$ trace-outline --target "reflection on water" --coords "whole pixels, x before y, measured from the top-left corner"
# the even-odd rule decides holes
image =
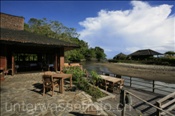
[[[157,81],[155,81],[155,93],[160,93],[166,95],[172,92],[175,92],[175,84],[171,84],[163,82]],[[111,73],[107,67],[97,64],[99,63],[93,62],[82,62],[81,64],[83,65],[83,69],[84,67],[87,71],[88,69],[88,72],[95,71],[99,74],[102,74],[102,72],[109,73]],[[132,78],[132,87],[134,87],[140,89],[146,90],[148,91],[152,91],[153,83],[153,81],[146,80],[139,78]],[[125,86],[130,86],[130,77],[124,76],[121,77],[124,79],[125,79]]]
[[[101,72],[111,73],[108,69],[107,67],[100,65],[95,62],[82,62],[80,63],[84,66],[82,67],[88,71],[88,72],[95,71],[99,74],[103,73]]]

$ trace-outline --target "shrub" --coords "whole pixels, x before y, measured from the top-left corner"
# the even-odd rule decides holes
[[[108,60],[109,62],[113,62],[116,63],[114,62],[123,63],[127,63],[142,64],[149,64],[162,65],[175,66],[175,58],[169,58],[163,57],[161,58],[151,58],[144,60],[114,60],[116,59],[112,60]]]
[[[79,89],[86,92],[93,97],[93,100],[95,100],[104,96],[106,95],[103,93],[97,88],[89,84],[88,80],[85,78],[82,77],[85,75],[85,72],[78,67],[65,67],[63,70],[63,72],[69,74],[73,74],[73,82],[76,86]],[[96,83],[97,81],[98,79],[99,81],[99,75],[94,71],[92,71],[91,74],[93,78],[93,80],[92,81]]]
[[[72,74],[73,76],[72,75],[73,81],[77,81],[86,74],[85,73],[84,71],[79,68],[81,67],[77,67],[75,66],[73,67],[65,67],[63,68],[63,72],[68,74]]]
[[[91,76],[91,81],[93,85],[98,85],[98,83],[99,83],[101,79],[99,75],[98,76],[97,72],[93,71],[90,72]]]

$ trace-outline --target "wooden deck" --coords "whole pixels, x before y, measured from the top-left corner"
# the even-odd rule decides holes
[[[136,98],[132,96],[132,102],[131,106],[133,107],[129,107],[129,105],[126,106],[126,112],[125,116],[134,116],[138,115],[155,116],[156,114],[156,110],[157,112],[156,108],[154,108],[151,106]],[[157,101],[165,96],[158,94],[157,94],[150,92],[137,89],[126,87],[125,88],[126,90],[145,100],[150,103],[154,105],[156,105],[156,101]],[[120,94],[116,92],[115,90],[113,94],[117,96],[113,99],[107,99],[101,102],[104,104],[111,104],[111,108],[112,107],[110,111],[107,111],[113,113],[118,116],[121,116],[121,109],[117,106],[119,106]]]

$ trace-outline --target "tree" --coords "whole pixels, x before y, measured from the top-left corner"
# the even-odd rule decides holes
[[[41,34],[51,38],[54,38],[62,40],[69,42],[72,42],[72,38],[78,38],[79,36],[79,34],[75,31],[77,30],[73,28],[69,28],[65,26],[61,23],[57,21],[48,21],[46,18],[40,19],[31,18],[28,22],[28,24],[25,24],[25,30],[39,34]]]
[[[166,52],[165,53],[165,58],[171,59],[175,59],[175,52],[173,51],[168,51]]]
[[[165,55],[172,56],[174,56],[175,54],[175,52],[173,51],[169,51],[165,52]]]
[[[95,58],[96,56],[95,49],[91,48],[89,49],[87,49],[85,55],[85,59],[87,60],[91,60],[91,58]]]
[[[27,31],[35,33],[42,35],[45,35],[46,37],[53,38],[68,42],[73,43],[74,43],[80,46],[80,48],[79,49],[75,49],[70,51],[66,51],[65,54],[65,59],[68,61],[80,61],[80,60],[85,58],[88,59],[94,58],[96,57],[100,62],[100,60],[105,58],[106,56],[103,49],[99,47],[89,49],[88,44],[87,42],[78,39],[79,35],[76,31],[76,29],[74,28],[70,28],[65,26],[61,23],[57,21],[49,21],[45,18],[41,19],[32,18],[28,21],[29,22],[24,24],[24,29]]]
[[[107,54],[105,54],[103,49],[99,47],[95,47],[96,58],[99,62],[101,59],[105,59],[106,55]]]
[[[68,50],[65,54],[66,57],[65,57],[67,61],[80,61],[80,60],[85,58],[86,51],[88,50],[88,45],[85,41],[81,40],[77,39],[79,38],[74,38],[74,40],[73,40],[76,44],[80,45],[80,48],[78,49],[73,50],[69,51]]]
[[[46,37],[53,38],[61,40],[68,42],[73,43],[80,45],[81,48],[76,50],[74,50],[70,52],[68,50],[68,52],[65,56],[65,58],[72,60],[79,60],[84,57],[84,56],[85,55],[80,53],[85,53],[86,49],[88,49],[87,43],[82,40],[80,40],[78,39],[79,35],[74,28],[69,28],[65,26],[61,23],[57,21],[49,21],[45,18],[41,19],[32,18],[27,22],[29,23],[25,23],[24,28],[27,31],[35,33],[42,35],[45,35]]]

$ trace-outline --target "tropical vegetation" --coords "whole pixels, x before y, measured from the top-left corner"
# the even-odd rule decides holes
[[[90,60],[93,58],[97,59],[99,61],[103,59],[105,59],[106,56],[103,49],[97,46],[98,47],[93,48],[89,48],[89,47],[88,43],[84,41],[79,39],[79,34],[77,33],[75,28],[70,28],[65,26],[61,23],[57,21],[55,21],[47,20],[46,18],[40,19],[32,18],[27,22],[29,23],[25,23],[24,28],[27,31],[34,33],[43,35],[48,37],[49,38],[53,38],[61,40],[72,43],[79,45],[80,47],[79,49],[75,49],[70,51],[67,51],[65,54],[65,58],[68,62],[75,61],[79,61],[83,59]]]
[[[105,94],[101,91],[97,88],[99,87],[95,87],[95,83],[99,80],[99,76],[95,71],[91,71],[90,73],[91,77],[90,79],[86,78],[85,79],[86,72],[81,69],[78,67],[64,67],[63,72],[67,74],[72,74],[73,76],[73,83],[76,85],[77,89],[84,91],[90,95],[91,95],[93,100],[97,100],[97,99],[105,96]],[[92,82],[93,85],[89,84]]]
[[[131,59],[126,55],[125,55],[122,53],[119,54],[113,57],[113,59],[110,59],[107,61],[112,62],[116,62],[125,63],[129,63],[144,64],[149,64],[162,65],[175,66],[175,52],[173,51],[169,51],[165,52],[163,56],[159,57],[152,57],[138,60],[132,59]]]

